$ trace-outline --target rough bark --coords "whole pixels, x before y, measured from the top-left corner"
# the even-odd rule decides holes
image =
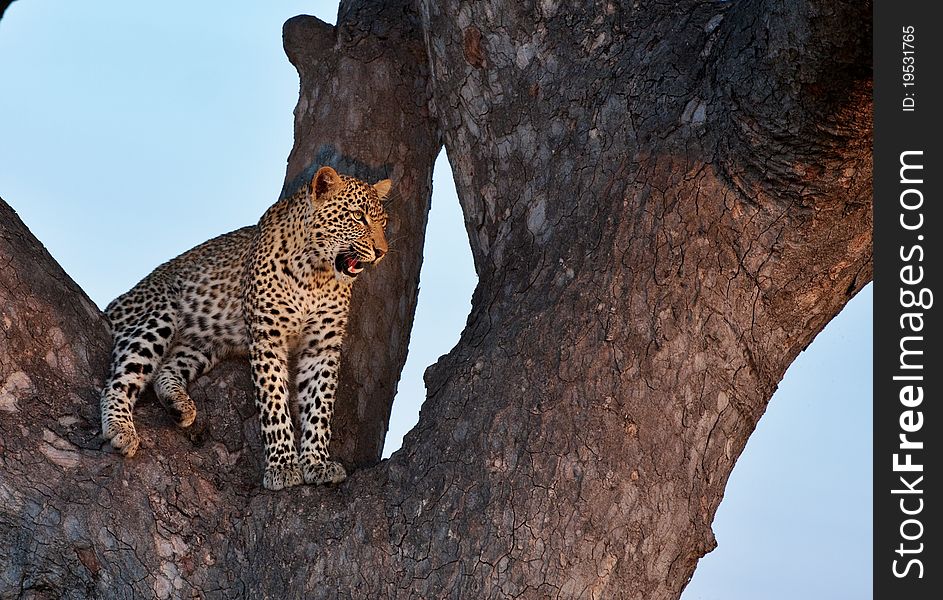
[[[436,487],[441,529],[473,498],[484,504],[474,511],[485,532],[457,539],[458,565],[447,569],[510,595],[532,592],[565,597],[677,598],[701,555],[715,547],[710,526],[731,469],[789,363],[871,275],[869,14],[868,6],[762,2],[619,5],[604,3],[576,14],[562,3],[423,3],[434,90],[480,279],[462,344],[428,373],[429,396],[412,448],[446,448],[425,462],[424,483]],[[455,477],[454,461],[480,479]]]
[[[398,179],[415,198],[403,196],[409,248],[418,248],[428,195],[428,171],[440,127],[451,160],[480,281],[460,344],[426,373],[428,395],[418,424],[392,459],[356,472],[342,486],[267,493],[258,488],[258,438],[246,378],[237,365],[197,382],[195,395],[208,424],[193,440],[175,432],[153,403],[141,408],[147,452],[129,462],[99,450],[93,392],[103,372],[106,335],[99,315],[5,207],[0,208],[0,277],[5,334],[0,363],[0,595],[114,596],[153,595],[392,598],[677,598],[713,539],[710,526],[731,469],[787,366],[871,276],[870,119],[870,6],[824,2],[582,4],[448,1],[407,4],[358,3],[342,5],[337,34],[309,18],[286,24],[286,50],[303,78],[286,186],[319,163]],[[370,280],[360,311],[365,317],[375,293],[406,301],[401,326],[408,324],[418,262],[407,257],[383,279]],[[389,345],[362,320],[352,327],[351,353]],[[354,357],[348,383],[393,389],[395,376],[366,383]],[[385,77],[414,91],[374,103]],[[356,435],[369,449],[376,430],[365,424]]]

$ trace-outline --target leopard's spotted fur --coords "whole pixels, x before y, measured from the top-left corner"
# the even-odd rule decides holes
[[[187,392],[188,383],[227,356],[248,353],[251,363],[265,451],[264,487],[275,490],[301,483],[339,482],[347,477],[342,465],[329,459],[328,449],[341,342],[347,320],[351,284],[364,266],[378,262],[388,250],[384,230],[388,218],[381,202],[392,186],[389,179],[370,185],[323,166],[303,190],[274,204],[255,226],[246,227],[208,241],[162,265],[106,308],[114,337],[111,370],[101,395],[102,433],[117,451],[131,457],[140,445],[131,411],[143,388],[152,380],[157,394],[182,428],[193,424],[197,409]],[[289,410],[289,355],[295,356],[301,434],[299,455]]]

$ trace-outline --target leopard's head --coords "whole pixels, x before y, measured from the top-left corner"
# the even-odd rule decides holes
[[[330,167],[321,167],[310,182],[309,195],[314,208],[312,234],[312,242],[322,259],[333,263],[336,277],[351,282],[367,266],[377,264],[389,250],[384,231],[388,218],[382,202],[388,196],[392,184],[388,178],[371,185],[355,178],[339,174]]]

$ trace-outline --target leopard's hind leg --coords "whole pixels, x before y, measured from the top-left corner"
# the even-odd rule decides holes
[[[174,310],[170,301],[164,299],[143,303],[139,293],[133,290],[109,306],[107,312],[112,324],[114,344],[109,375],[102,390],[100,402],[103,438],[110,441],[113,448],[120,453],[129,457],[134,455],[138,448],[140,440],[133,423],[132,411],[142,391],[153,377],[172,341],[175,331]]]
[[[210,370],[219,362],[220,352],[212,347],[199,348],[185,344],[176,346],[169,352],[154,381],[155,392],[165,407],[171,414],[179,426],[185,428],[190,426],[196,418],[196,408],[187,390],[188,384],[202,374]]]

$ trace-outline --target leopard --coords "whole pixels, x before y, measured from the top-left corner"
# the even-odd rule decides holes
[[[370,184],[324,165],[296,192],[281,199],[266,210],[258,223],[218,236],[162,264],[105,308],[113,339],[110,367],[100,397],[102,436],[123,457],[133,457],[141,445],[131,412],[147,385],[152,384],[157,398],[181,429],[193,425],[198,411],[187,390],[190,383],[230,356],[248,356],[264,454],[263,488],[278,490],[301,484],[338,484],[348,477],[342,463],[330,459],[329,447],[342,344],[348,319],[352,284],[365,269],[379,263],[389,250],[385,234],[388,218],[385,206],[392,184],[389,178]],[[290,396],[296,401],[300,433],[296,444]]]

